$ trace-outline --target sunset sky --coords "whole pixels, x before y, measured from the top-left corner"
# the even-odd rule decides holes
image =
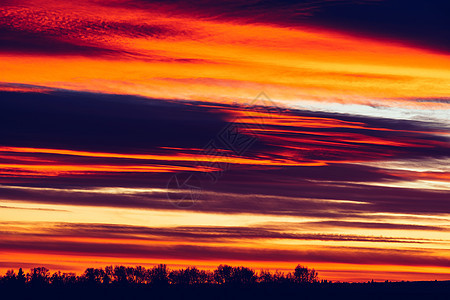
[[[389,280],[450,280],[450,38],[449,3],[445,1],[392,0],[216,1],[91,0],[67,1],[48,0],[0,1],[0,273],[13,269],[45,266],[52,271],[81,272],[88,267],[167,264],[171,269],[193,265],[208,270],[220,264],[243,265],[258,271],[262,269],[292,271],[298,263],[316,269],[322,279],[346,281]]]

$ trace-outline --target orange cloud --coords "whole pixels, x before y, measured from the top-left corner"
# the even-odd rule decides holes
[[[237,24],[166,15],[166,11],[154,12],[130,8],[119,9],[87,2],[82,5],[59,5],[55,2],[33,1],[27,9],[9,8],[3,13],[12,29],[22,31],[33,31],[61,41],[68,35],[77,47],[93,47],[106,50],[106,55],[81,57],[73,53],[59,57],[28,53],[12,52],[1,56],[1,68],[9,71],[2,74],[2,81],[41,85],[51,87],[125,94],[135,94],[159,98],[225,101],[240,99],[245,102],[254,97],[255,88],[269,90],[273,98],[279,101],[296,102],[306,100],[369,104],[377,103],[381,105],[405,107],[424,106],[421,102],[410,103],[412,98],[446,98],[450,93],[448,86],[450,61],[447,55],[407,47],[402,45],[356,37],[330,31],[307,28],[285,28],[272,25]],[[436,108],[448,107],[442,103],[428,103],[427,107]]]

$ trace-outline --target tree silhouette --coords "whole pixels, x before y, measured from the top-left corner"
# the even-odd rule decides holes
[[[92,285],[102,283],[103,279],[105,275],[105,271],[102,269],[93,268],[90,268],[86,269],[83,275],[83,278],[85,282]]]
[[[73,273],[62,273],[58,271],[50,275],[49,269],[42,267],[32,269],[26,275],[21,268],[17,274],[12,270],[8,270],[4,276],[0,276],[0,289],[2,298],[9,299],[80,299],[187,299],[207,300],[216,299],[269,299],[284,298],[307,299],[360,299],[373,295],[375,299],[407,299],[411,300],[436,299],[450,299],[450,281],[432,282],[374,282],[356,283],[334,282],[323,280],[318,282],[316,270],[299,265],[292,272],[286,273],[262,270],[257,274],[249,268],[221,265],[213,271],[205,271],[192,267],[175,270],[169,270],[166,265],[162,264],[149,269],[139,266],[134,267],[126,266],[107,266],[103,268],[88,268],[79,276]]]
[[[296,283],[313,283],[317,282],[318,278],[318,276],[317,272],[313,269],[309,269],[305,266],[297,265],[294,272],[294,279]]]
[[[257,277],[254,271],[248,268],[244,267],[233,267],[226,265],[220,265],[214,272],[214,278],[217,284],[251,284],[256,282]]]
[[[228,284],[232,282],[232,267],[227,265],[219,265],[217,269],[214,272],[214,278],[217,284]]]
[[[146,282],[147,274],[147,270],[143,267],[142,266],[138,266],[134,268],[134,283],[139,284],[147,283]]]
[[[220,265],[213,271],[200,270],[195,267],[190,267],[183,269],[173,270],[169,270],[165,264],[161,264],[149,269],[139,266],[134,267],[126,266],[107,266],[104,268],[88,268],[79,277],[74,273],[61,273],[61,271],[55,272],[51,277],[49,270],[44,267],[31,268],[30,273],[25,274],[21,268],[16,276],[14,270],[8,270],[5,275],[1,278],[0,282],[9,285],[19,285],[42,286],[46,285],[59,286],[73,286],[77,285],[94,287],[102,285],[133,286],[151,285],[158,286],[170,285],[191,286],[211,284],[224,285],[242,285],[251,286],[259,283],[264,284],[290,284],[315,283],[319,281],[316,270],[299,265],[295,268],[294,272],[285,274],[277,271],[273,273],[266,270],[261,270],[259,275],[249,268],[241,266],[237,267],[226,265]]]
[[[155,285],[165,285],[169,283],[169,280],[167,267],[164,263],[154,267],[153,269],[149,270],[149,272],[150,282]]]
[[[61,273],[61,271],[57,271],[59,272],[56,272],[51,276],[50,281],[53,286],[62,286],[64,285],[63,276]]]
[[[102,280],[103,284],[108,285],[112,280],[114,271],[112,266],[106,266],[105,269],[105,273]]]
[[[20,285],[24,285],[26,281],[26,276],[22,269],[23,268],[19,268],[19,271],[17,275],[17,283]]]
[[[7,271],[3,279],[6,283],[11,284],[15,284],[16,282],[16,276],[14,270],[7,270]]]
[[[42,286],[48,284],[50,280],[50,274],[49,270],[45,267],[39,267],[31,269],[30,279],[30,283],[33,285],[38,286]]]
[[[270,271],[265,270],[261,270],[259,274],[259,276],[258,281],[262,283],[271,283],[275,282],[275,279],[273,275]]]
[[[128,283],[127,268],[124,266],[116,266],[114,267],[113,276],[114,280],[117,284],[122,285],[127,285]]]
[[[257,278],[254,271],[248,268],[244,267],[240,266],[242,267],[233,267],[232,270],[232,282],[236,284],[247,285],[249,285],[255,283]]]
[[[169,279],[171,284],[186,285],[195,285],[211,283],[213,282],[213,277],[212,273],[197,269],[196,267],[189,267],[185,269],[176,270],[172,270],[169,275]]]

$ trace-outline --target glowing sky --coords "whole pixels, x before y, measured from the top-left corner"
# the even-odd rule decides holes
[[[336,280],[450,280],[450,53],[446,1],[224,1],[82,0],[74,2],[48,0],[2,1],[0,5],[0,271],[45,265],[52,270],[81,271],[88,267],[116,264],[148,266],[163,262],[172,267],[193,265],[210,269],[222,263],[284,271],[293,269],[298,263],[316,268],[321,278]],[[173,186],[174,178],[188,180],[188,186]]]

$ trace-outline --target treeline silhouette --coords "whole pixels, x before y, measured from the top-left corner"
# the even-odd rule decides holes
[[[171,271],[164,263],[151,268],[119,266],[108,266],[104,268],[88,268],[81,274],[56,272],[52,273],[45,267],[32,268],[27,274],[20,268],[17,273],[13,270],[7,271],[5,275],[0,277],[0,299],[44,299],[49,300],[58,299],[71,300],[106,299],[110,300],[121,299],[193,299],[197,300],[246,299],[270,300],[295,299],[325,299],[329,300],[344,299],[362,299],[366,300],[375,299],[406,299],[410,300],[421,299],[450,299],[450,281],[408,282],[380,282],[350,283],[319,280],[316,270],[299,265],[291,272],[286,273],[263,270],[258,272],[242,266],[236,267],[221,264],[214,270],[199,270],[195,266]]]
[[[284,284],[289,283],[293,284],[318,283],[318,274],[314,269],[310,269],[304,266],[298,265],[293,272],[286,273],[262,270],[258,273],[251,269],[243,266],[235,267],[227,265],[220,265],[214,271],[200,270],[195,267],[189,267],[184,269],[172,270],[168,269],[164,263],[149,269],[141,266],[132,267],[120,266],[108,266],[104,268],[87,268],[84,273],[78,276],[74,273],[62,273],[59,271],[51,274],[49,269],[42,267],[33,268],[26,275],[21,267],[17,274],[12,270],[8,270],[5,275],[0,278],[0,283],[4,285],[15,286],[13,285],[45,286],[49,285],[59,287],[65,286],[82,285],[92,286],[95,285],[114,285],[118,286],[137,285],[184,285],[250,285],[259,283],[274,284]]]

